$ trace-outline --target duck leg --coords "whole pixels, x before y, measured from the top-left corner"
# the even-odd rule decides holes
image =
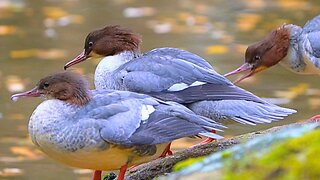
[[[319,114],[317,115],[316,115],[308,119],[308,121],[316,121],[318,118],[320,122],[320,114]]]
[[[171,156],[173,154],[171,150],[170,151],[171,143],[169,143],[163,152],[160,156],[160,158],[165,157],[167,155]]]
[[[128,165],[129,164],[127,164],[123,165],[120,169],[120,173],[119,171],[118,178],[116,179],[120,180],[124,180],[125,175]]]
[[[190,147],[191,148],[192,148],[196,146],[205,144],[215,141],[215,139],[211,138],[206,138],[206,139],[199,143]],[[215,133],[216,133],[216,130],[213,130],[210,132]]]
[[[93,176],[92,180],[101,180],[101,175],[102,171],[100,170],[95,170]]]

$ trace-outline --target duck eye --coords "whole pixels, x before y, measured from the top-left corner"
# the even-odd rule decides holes
[[[93,44],[93,43],[91,40],[88,44],[90,48]]]
[[[260,60],[261,57],[258,55],[257,55],[253,58],[256,60]]]
[[[48,82],[44,82],[43,87],[44,85],[44,89],[45,88],[49,87],[49,83]]]

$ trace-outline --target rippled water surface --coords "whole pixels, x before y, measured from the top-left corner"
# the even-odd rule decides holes
[[[0,179],[90,179],[90,171],[73,169],[51,160],[36,149],[29,139],[27,129],[28,119],[33,110],[42,101],[38,98],[23,99],[15,103],[11,102],[9,98],[11,94],[32,88],[40,78],[51,73],[62,70],[65,63],[81,52],[85,36],[92,30],[106,25],[117,24],[126,26],[141,34],[143,38],[142,51],[148,51],[157,47],[178,47],[196,53],[209,61],[219,73],[223,74],[232,70],[242,64],[243,54],[247,45],[263,37],[274,28],[286,23],[291,23],[302,25],[309,19],[320,14],[320,1],[278,0],[268,1],[258,0],[248,1],[244,0],[234,1],[212,0],[179,0],[175,1],[165,0],[160,1],[136,0],[98,0],[94,1],[76,0],[45,0],[41,1],[13,0],[0,0],[0,102]],[[230,136],[267,128],[276,125],[291,123],[307,118],[319,113],[320,101],[320,85],[319,76],[303,76],[294,74],[277,65],[267,71],[245,81],[238,85],[261,97],[270,98],[274,102],[286,107],[297,109],[299,112],[280,122],[268,125],[246,126],[235,123],[230,123],[225,135]],[[94,68],[98,62],[88,61],[74,67],[78,71],[86,75],[92,83]],[[185,147],[191,144],[190,140],[181,140],[174,144],[179,148]]]

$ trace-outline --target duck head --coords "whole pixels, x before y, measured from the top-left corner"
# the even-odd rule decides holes
[[[224,75],[224,76],[228,76],[240,73],[241,72],[248,71],[248,73],[242,76],[233,83],[237,83],[257,73],[269,68],[273,66],[282,60],[287,55],[290,42],[290,32],[284,25],[274,30],[269,34],[262,40],[256,43],[251,45],[246,49],[245,56],[245,63],[238,68]]]
[[[105,26],[107,27],[90,32],[87,36],[85,40],[84,50],[76,57],[72,60],[65,64],[64,69],[66,69],[87,59],[93,58],[92,59],[115,55],[125,51],[129,51],[138,52],[140,51],[141,36],[137,34],[126,28],[119,26]]]
[[[50,75],[40,80],[34,88],[28,91],[21,93],[16,94],[11,96],[11,100],[15,101],[22,97],[44,97],[47,99],[58,99],[70,103],[78,105],[83,105],[89,102],[90,98],[90,93],[88,83],[81,75],[68,71],[64,71]]]

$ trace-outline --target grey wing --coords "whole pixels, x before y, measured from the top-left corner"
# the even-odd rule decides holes
[[[200,134],[215,138],[220,138],[222,137],[210,132],[210,130],[218,130],[224,127],[213,121],[200,116],[197,116],[186,108],[180,105],[159,104],[155,105],[146,104],[144,100],[138,100],[140,101],[135,100],[120,103],[131,107],[129,111],[119,113],[110,117],[104,121],[100,119],[100,123],[102,127],[100,131],[100,135],[105,141],[116,144],[129,146],[132,145],[148,145],[159,144],[172,141],[179,138]],[[149,113],[147,119],[142,115],[145,113]],[[143,108],[144,105],[149,107]],[[150,102],[149,98],[146,102]]]
[[[126,74],[122,76],[123,83],[127,90],[137,92],[145,93],[156,92],[160,92],[179,88],[181,85],[185,85],[187,87],[196,82],[196,81],[204,83],[221,84],[231,84],[230,81],[214,71],[213,69],[206,69],[199,66],[195,64],[182,59],[177,58],[169,53],[165,54],[154,54],[150,53],[152,54],[147,54],[138,58],[133,61],[127,63],[119,68],[117,74]],[[127,73],[122,73],[125,71]]]
[[[192,87],[186,89],[181,91],[174,92],[164,91],[166,92],[150,93],[148,94],[152,96],[167,101],[174,101],[180,103],[191,103],[201,101],[209,101],[232,100],[242,100],[251,101],[264,104],[268,104],[265,101],[251,93],[245,90],[233,85],[208,84],[204,84],[204,85]]]
[[[178,59],[182,59],[186,61],[190,62],[199,66],[206,69],[213,69],[213,68],[206,60],[199,56],[193,53],[183,50],[175,48],[165,47],[163,48],[157,48],[150,51],[145,54],[145,56],[150,56],[157,55],[157,56],[161,55],[165,56],[168,54],[170,54],[170,56]]]
[[[306,23],[303,28],[304,32],[308,33],[316,31],[319,31],[320,29],[320,15],[319,15],[315,17],[311,20]]]

